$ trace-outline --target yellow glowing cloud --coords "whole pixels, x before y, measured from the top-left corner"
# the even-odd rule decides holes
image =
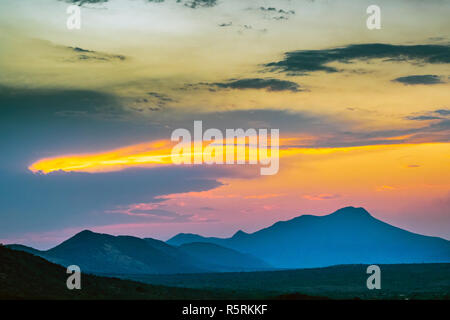
[[[32,164],[28,169],[34,172],[50,173],[56,171],[67,171],[92,172],[90,173],[98,172],[117,171],[132,166],[147,165],[145,166],[172,164],[171,155],[171,146],[169,142],[165,141],[155,141],[155,142],[140,144],[126,147],[104,152],[78,155],[69,155],[51,158],[42,159]]]
[[[103,152],[86,154],[80,154],[66,155],[41,159],[31,165],[28,169],[33,172],[40,172],[46,174],[57,171],[71,172],[72,171],[93,173],[117,171],[125,169],[129,167],[150,167],[164,165],[171,165],[175,163],[181,163],[187,160],[192,164],[195,157],[200,154],[204,162],[206,158],[211,159],[219,158],[225,160],[227,141],[222,145],[214,149],[212,143],[203,143],[201,151],[196,153],[192,143],[187,149],[182,149],[180,153],[176,153],[172,154],[172,149],[176,143],[168,140],[160,140],[152,142],[134,145]],[[257,146],[248,144],[247,148],[234,147],[235,157],[235,161],[242,160],[248,163],[251,156],[251,151],[257,150]],[[270,143],[267,149],[267,153],[255,153],[257,162],[258,160],[271,157]]]
[[[183,149],[181,153],[172,155],[172,148],[176,143],[168,140],[160,140],[152,142],[139,144],[97,153],[70,155],[66,155],[50,158],[41,159],[29,166],[29,170],[33,172],[40,172],[45,174],[57,171],[71,172],[71,171],[92,173],[118,171],[131,167],[151,167],[179,163],[186,159],[193,160],[199,153],[192,152],[193,148]],[[392,147],[396,145],[380,145],[334,148],[314,148],[291,146],[288,143],[294,138],[282,138],[280,144],[279,157],[286,157],[300,154],[309,155],[324,155],[332,153],[343,153],[361,150],[366,151]],[[226,146],[218,148],[211,153],[211,143],[204,143],[200,152],[204,162],[206,158],[211,159],[215,158],[217,153],[218,158],[225,160]],[[247,164],[252,150],[257,149],[257,146],[251,145],[244,149],[238,148],[235,149],[235,161],[240,160],[244,160]],[[269,145],[266,156],[257,151],[257,160],[263,159],[271,156],[271,150]]]

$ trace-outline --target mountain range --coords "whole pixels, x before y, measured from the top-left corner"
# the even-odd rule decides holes
[[[240,231],[230,238],[208,238],[193,234],[178,234],[166,242],[172,245],[182,245],[187,243],[198,242],[212,243],[258,257],[276,268],[295,268],[318,267],[342,264],[377,264],[450,262],[450,242],[441,238],[419,235],[390,225],[373,217],[364,208],[346,207],[326,216],[303,215],[287,221],[280,221],[269,227],[250,234]]]
[[[8,245],[9,248],[28,252],[64,266],[76,264],[84,271],[99,274],[162,274],[249,271],[319,267],[342,264],[378,264],[450,262],[450,242],[441,238],[419,235],[390,225],[373,217],[364,208],[346,207],[324,216],[303,215],[287,221],[280,221],[267,228],[251,233],[239,231],[231,238],[204,237],[193,234],[179,234],[165,242],[150,238],[140,238],[129,236],[116,236],[95,233],[87,230],[81,232],[50,250],[42,251],[20,245]]]
[[[24,251],[43,258],[51,262],[65,266],[72,265],[78,265],[83,271],[98,274],[165,274],[188,273],[268,270],[270,266],[257,258],[215,244],[201,243],[192,243],[180,246],[172,246],[162,241],[150,238],[143,239],[130,236],[116,236],[96,233],[86,230],[77,234],[54,248],[44,251],[20,245],[7,245],[11,249]]]

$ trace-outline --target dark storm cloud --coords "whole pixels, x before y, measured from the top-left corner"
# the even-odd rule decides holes
[[[105,93],[90,90],[26,89],[3,86],[0,85],[0,108],[1,122],[8,122],[8,120],[23,121],[29,120],[34,121],[54,120],[72,112],[82,116],[100,119],[121,119],[130,114],[119,103],[115,96]]]
[[[409,76],[406,76],[397,78],[391,81],[402,83],[406,85],[421,85],[419,84],[427,85],[431,85],[444,83],[438,75],[413,75]]]
[[[146,216],[104,213],[133,203],[155,202],[159,200],[155,197],[173,193],[210,190],[222,184],[209,177],[216,174],[205,168],[191,168],[173,167],[150,170],[127,170],[119,172],[90,174],[86,173],[68,173],[58,172],[46,175],[25,172],[17,173],[0,171],[0,203],[2,203],[0,232],[3,236],[6,232],[19,231],[23,232],[88,225],[96,225],[143,221],[148,221]],[[172,213],[172,220],[179,221]],[[154,216],[162,212],[153,212]]]
[[[285,91],[298,92],[303,91],[300,86],[300,85],[294,82],[272,78],[247,78],[245,79],[231,79],[225,82],[209,83],[202,83],[198,84],[199,87],[206,86],[211,88],[236,89],[242,90],[249,89],[263,89],[274,92]],[[192,86],[196,87],[196,85]]]
[[[376,44],[356,44],[335,48],[319,50],[303,50],[287,52],[282,60],[275,62],[271,62],[265,65],[269,70],[278,71],[295,74],[303,74],[316,71],[337,72],[336,68],[326,65],[330,63],[337,62],[348,63],[355,60],[385,59],[391,61],[400,61],[407,62],[436,64],[441,63],[450,63],[450,46],[446,45],[397,45],[374,43]]]
[[[100,92],[85,90],[20,89],[0,86],[0,134],[2,138],[0,142],[2,154],[0,158],[0,167],[16,170],[27,167],[33,161],[37,159],[66,153],[81,152],[89,152],[113,148],[142,141],[147,141],[158,135],[171,136],[161,125],[150,122],[126,109],[121,105],[121,101],[115,96]]]

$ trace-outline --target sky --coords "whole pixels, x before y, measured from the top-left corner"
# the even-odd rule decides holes
[[[376,218],[413,232],[450,239],[450,2],[443,0],[352,1],[348,0],[169,0],[161,1],[139,0],[68,1],[50,0],[0,1],[0,243],[23,243],[44,250],[85,229],[112,234],[125,234],[166,240],[181,231],[228,238],[240,229],[249,232],[304,214],[325,215],[345,206],[364,207]],[[174,144],[170,138],[174,129],[185,128],[192,131],[195,120],[201,120],[204,128],[232,129],[236,128],[279,129],[279,172],[273,175],[260,175],[259,165],[173,165],[168,157]],[[381,8],[381,29],[369,30],[366,25],[368,6],[374,4]],[[67,7],[74,4],[81,7],[81,29],[67,29]]]

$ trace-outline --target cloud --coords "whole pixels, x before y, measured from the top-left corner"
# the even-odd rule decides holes
[[[169,102],[173,102],[176,101],[168,96],[168,95],[160,93],[154,92],[148,92],[147,94],[152,97],[158,100],[158,105],[162,106]]]
[[[217,5],[218,1],[216,0],[187,0],[189,1],[185,1],[184,4],[185,6],[193,9],[200,8],[204,8],[213,7]],[[177,0],[177,2],[181,2],[181,0]]]
[[[279,61],[267,63],[265,67],[272,71],[280,71],[293,74],[302,74],[319,71],[332,72],[337,72],[337,69],[328,65],[330,63],[337,62],[348,63],[354,60],[387,59],[385,60],[434,64],[443,63],[450,63],[450,46],[446,45],[396,45],[376,43],[372,44],[354,44],[342,47],[319,50],[303,50],[286,52],[283,59]]]
[[[294,82],[272,78],[248,78],[244,79],[232,79],[227,82],[215,83],[208,84],[209,86],[221,88],[237,89],[241,90],[250,89],[264,89],[268,91],[276,92],[283,91],[298,92],[303,91],[300,86],[300,85]]]
[[[397,78],[391,81],[402,83],[406,85],[421,85],[419,84],[427,85],[431,85],[444,83],[438,75],[413,75],[409,76],[406,76]]]
[[[317,195],[303,195],[303,199],[304,198],[308,200],[313,200],[317,201],[324,200],[330,200],[337,199],[341,197],[339,194],[321,194]]]
[[[444,116],[450,115],[450,109],[438,109],[440,110],[435,110],[434,112]]]
[[[142,96],[138,98],[135,98],[132,102],[132,109],[137,112],[141,113],[146,111],[150,111],[154,112],[163,110],[168,104],[176,101],[167,95],[162,93],[152,92],[147,92],[146,96]]]
[[[186,7],[193,9],[200,8],[207,8],[216,6],[219,2],[216,0],[176,0],[176,3],[181,3]],[[96,4],[105,3],[109,1],[110,0],[65,0],[65,2],[71,3],[82,6],[82,5],[91,4]],[[162,3],[166,1],[164,0],[145,0],[146,2],[151,3]]]
[[[392,186],[386,185],[381,185],[383,186],[378,186],[374,189],[378,192],[388,191],[395,190],[396,188]]]
[[[288,20],[290,16],[295,14],[295,10],[288,10],[278,9],[274,7],[260,7],[259,10],[263,12],[264,12],[267,17],[267,18],[277,20]]]
[[[445,120],[448,115],[449,117],[450,113],[450,110],[442,109],[432,111],[421,114],[417,114],[406,117],[406,119],[411,120],[421,121],[436,120]]]
[[[158,202],[158,196],[180,192],[204,191],[216,188],[222,184],[213,177],[218,174],[207,168],[173,168],[169,169],[141,170],[130,170],[112,173],[89,174],[85,173],[66,173],[58,172],[46,175],[0,171],[0,202],[2,203],[0,233],[4,234],[8,233],[21,232],[87,225],[99,225],[113,223],[138,222],[160,219],[174,221],[180,221],[181,215],[164,211],[160,208],[146,208],[130,210],[130,214],[120,214],[112,215],[107,213],[133,203]]]
[[[227,27],[232,26],[232,22],[227,22],[229,23],[222,23],[217,26],[221,27]]]
[[[441,119],[441,117],[435,116],[423,115],[419,115],[421,116],[410,116],[406,118],[409,120],[425,121],[432,120],[437,120]]]
[[[77,5],[82,6],[86,4],[99,4],[104,3],[109,1],[107,0],[65,0],[65,2],[72,3]]]
[[[116,55],[103,53],[85,49],[77,47],[68,47],[71,51],[76,53],[76,54],[75,58],[70,58],[67,60],[72,61],[86,61],[91,60],[103,62],[116,61],[122,61],[126,60],[126,57],[122,55]]]
[[[2,140],[2,157],[0,157],[0,168],[16,171],[25,169],[36,159],[55,156],[62,153],[73,152],[92,152],[100,148],[111,149],[117,146],[130,144],[137,141],[147,141],[157,137],[170,137],[170,131],[162,124],[158,124],[123,106],[121,99],[111,94],[90,90],[50,89],[25,89],[0,86],[0,136],[12,138]]]
[[[166,223],[170,223],[191,222],[194,215],[190,214],[180,214],[175,212],[162,209],[144,208],[139,207],[146,204],[140,204],[138,205],[131,205],[125,208],[114,209],[112,210],[107,210],[106,213],[115,214],[121,214],[129,216],[136,217],[144,218],[145,222]]]

